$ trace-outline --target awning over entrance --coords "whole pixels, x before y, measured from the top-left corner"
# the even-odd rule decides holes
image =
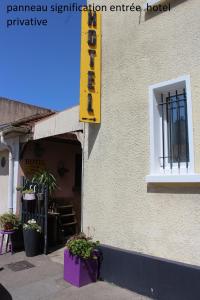
[[[83,129],[83,124],[79,122],[79,106],[76,106],[71,108],[64,111],[58,113],[45,119],[40,121],[36,124],[35,123],[34,136],[34,140],[42,139],[42,138],[55,136],[71,132],[75,132],[82,131]]]

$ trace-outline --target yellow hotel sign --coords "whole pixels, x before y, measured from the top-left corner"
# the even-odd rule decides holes
[[[90,10],[88,11],[82,11],[82,19],[81,42],[81,68],[80,91],[80,122],[97,123],[101,123],[101,94],[100,96],[101,88],[101,17],[100,13]]]

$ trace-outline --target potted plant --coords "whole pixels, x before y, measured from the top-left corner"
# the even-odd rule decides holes
[[[0,216],[0,221],[1,229],[5,231],[14,231],[12,235],[11,234],[12,247],[14,252],[20,250],[22,250],[24,246],[23,239],[23,237],[22,226],[18,216],[12,213],[5,213]]]
[[[30,257],[38,255],[40,253],[41,245],[41,226],[38,225],[36,221],[37,220],[32,219],[27,221],[27,223],[23,225],[23,229],[24,243],[25,248],[26,256]]]
[[[0,216],[0,221],[1,229],[7,231],[9,231],[17,229],[19,225],[20,224],[19,219],[15,214],[11,213],[5,213]]]
[[[43,187],[45,186],[49,188],[48,189],[50,196],[52,196],[53,191],[57,188],[56,179],[52,173],[47,170],[42,170],[34,175],[32,179],[32,182],[37,184]],[[44,198],[44,193],[42,192],[38,192],[37,195],[38,200],[43,200]]]
[[[98,253],[97,246],[100,245],[98,241],[94,242],[91,238],[86,236],[83,232],[79,234],[72,237],[67,241],[66,248],[64,251],[64,280],[65,280],[75,286],[80,287],[95,281],[97,280],[98,270]]]
[[[24,250],[24,246],[23,233],[23,227],[21,223],[22,222],[20,222],[18,227],[14,229],[16,230],[14,232],[11,236],[12,246],[14,252],[15,252],[19,251]]]
[[[22,194],[23,200],[34,200],[36,199],[35,192],[35,187],[33,190],[31,187],[28,189],[24,186],[25,187],[21,186],[17,186],[16,189],[16,190],[21,192]]]
[[[35,192],[33,189],[27,189],[22,191],[23,199],[24,200],[35,200],[36,199]]]

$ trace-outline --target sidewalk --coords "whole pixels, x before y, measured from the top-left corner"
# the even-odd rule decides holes
[[[0,299],[5,300],[78,300],[144,300],[148,298],[139,295],[105,282],[98,282],[81,288],[77,288],[72,286],[63,280],[63,264],[52,261],[49,256],[42,255],[31,258],[27,258],[23,252],[21,252],[16,254],[12,255],[10,253],[0,256],[0,268],[4,268],[0,272]],[[34,265],[34,267],[18,271],[14,271],[9,268],[8,264],[18,262],[21,261],[26,261]]]

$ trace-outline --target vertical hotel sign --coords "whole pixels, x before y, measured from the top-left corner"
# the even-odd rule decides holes
[[[100,13],[90,10],[88,11],[82,11],[82,18],[81,41],[81,68],[80,91],[80,121],[90,123],[101,123],[101,109],[100,105],[101,95],[100,96],[101,88],[101,17]]]

